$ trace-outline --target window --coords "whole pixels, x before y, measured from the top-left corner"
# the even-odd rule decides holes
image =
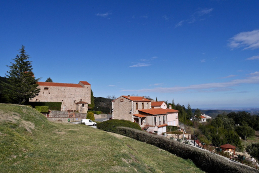
[[[48,87],[44,87],[44,90],[48,90],[49,88]]]
[[[136,110],[138,110],[138,103],[136,103]]]
[[[154,117],[154,124],[156,127],[156,117]]]
[[[84,107],[84,104],[82,104],[82,107]]]
[[[142,109],[144,109],[144,103],[142,103]]]

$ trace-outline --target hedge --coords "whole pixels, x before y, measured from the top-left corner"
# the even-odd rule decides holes
[[[106,121],[105,121],[101,123],[98,123],[97,126],[98,129],[101,129],[105,131],[113,132],[118,133],[118,131],[117,127],[129,127],[135,129],[141,130],[140,126],[136,123],[129,121],[125,120],[121,120],[114,119]]]
[[[232,173],[249,173],[258,172],[257,170],[248,166],[240,164],[240,163],[233,162],[224,157],[215,154],[205,150],[202,150],[198,148],[188,145],[183,144],[176,141],[170,140],[164,137],[151,134],[147,133],[147,132],[129,128],[125,127],[118,127],[118,133],[132,138],[158,147],[178,156],[185,159],[189,159],[193,161],[194,164],[201,169],[206,172],[217,172],[221,173],[225,172]]]
[[[56,110],[60,111],[61,110],[61,106],[62,102],[29,102],[28,105],[30,105],[34,108],[37,106],[48,106],[50,110]]]
[[[49,107],[47,106],[35,106],[35,109],[42,113],[48,113],[49,111]]]

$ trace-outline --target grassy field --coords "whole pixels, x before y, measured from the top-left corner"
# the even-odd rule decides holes
[[[130,138],[92,128],[84,125],[67,124],[49,122],[45,117],[30,107],[14,105],[0,104],[0,172],[203,172],[193,164],[192,161],[182,159],[168,152],[148,144],[134,140]]]

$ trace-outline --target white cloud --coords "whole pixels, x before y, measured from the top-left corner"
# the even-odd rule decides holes
[[[201,16],[208,14],[213,11],[213,8],[207,9],[209,8],[207,8],[197,11],[197,14]]]
[[[259,72],[257,71],[253,73],[250,73],[250,75],[259,75]]]
[[[115,85],[107,85],[110,87],[115,87]]]
[[[259,59],[259,56],[255,56],[251,57],[246,59],[247,60],[254,60]]]
[[[170,93],[187,91],[206,92],[214,92],[223,91],[234,90],[230,87],[236,86],[242,84],[259,84],[259,72],[254,72],[256,73],[251,73],[249,77],[246,78],[233,80],[228,82],[218,83],[210,83],[194,85],[190,85],[185,87],[176,87],[164,88],[160,87],[160,88],[149,89],[131,90],[122,90],[125,91],[146,92],[155,92]]]
[[[112,14],[110,13],[106,12],[108,13],[97,13],[96,16],[105,17],[107,17]]]
[[[189,19],[183,20],[182,20],[175,25],[175,28],[182,26],[185,23],[190,23],[188,24],[195,23],[197,21],[205,20],[204,18],[206,14],[207,17],[209,13],[210,14],[213,10],[213,8],[203,8],[205,9],[201,9],[195,12],[191,15]]]
[[[222,77],[223,78],[231,78],[237,76],[235,75],[228,75],[230,76]]]
[[[141,67],[150,66],[152,64],[144,63],[138,63],[129,67]]]
[[[165,19],[163,20],[169,20],[169,16],[168,18],[167,15],[161,16]]]
[[[207,60],[203,59],[199,62],[203,63],[206,62],[206,61]]]
[[[259,30],[255,30],[247,32],[242,32],[236,35],[230,39],[229,47],[234,48],[244,47],[244,49],[258,49],[259,47]]]
[[[184,20],[183,20],[179,22],[175,25],[175,28],[178,27],[182,26],[184,22]]]

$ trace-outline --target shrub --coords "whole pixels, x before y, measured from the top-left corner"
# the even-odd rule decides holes
[[[117,126],[118,127],[127,127],[135,129],[141,130],[140,126],[136,123],[129,121],[125,120],[121,120],[114,119],[110,120],[100,123],[97,124],[97,128],[100,129],[111,132],[116,132],[114,133],[118,132]]]
[[[37,106],[48,106],[50,110],[56,110],[60,111],[61,110],[61,106],[62,102],[29,102],[28,105],[30,105],[34,108]]]
[[[161,136],[154,135],[143,131],[138,130],[125,127],[118,127],[118,133],[132,138],[158,147],[174,154],[182,158],[191,160],[200,168],[204,171],[207,172],[233,172],[237,173],[238,172],[249,173],[253,172],[257,172],[258,171],[254,169],[245,165],[241,165],[237,163],[233,162],[231,162],[225,158],[221,156],[216,155],[207,151],[201,150],[195,147],[183,144],[176,141],[170,140]]]
[[[49,111],[49,107],[47,106],[35,106],[35,109],[40,112],[43,113],[48,113]]]
[[[87,115],[88,116],[85,118],[90,119],[93,121],[95,121],[94,113],[92,112],[88,112]]]

